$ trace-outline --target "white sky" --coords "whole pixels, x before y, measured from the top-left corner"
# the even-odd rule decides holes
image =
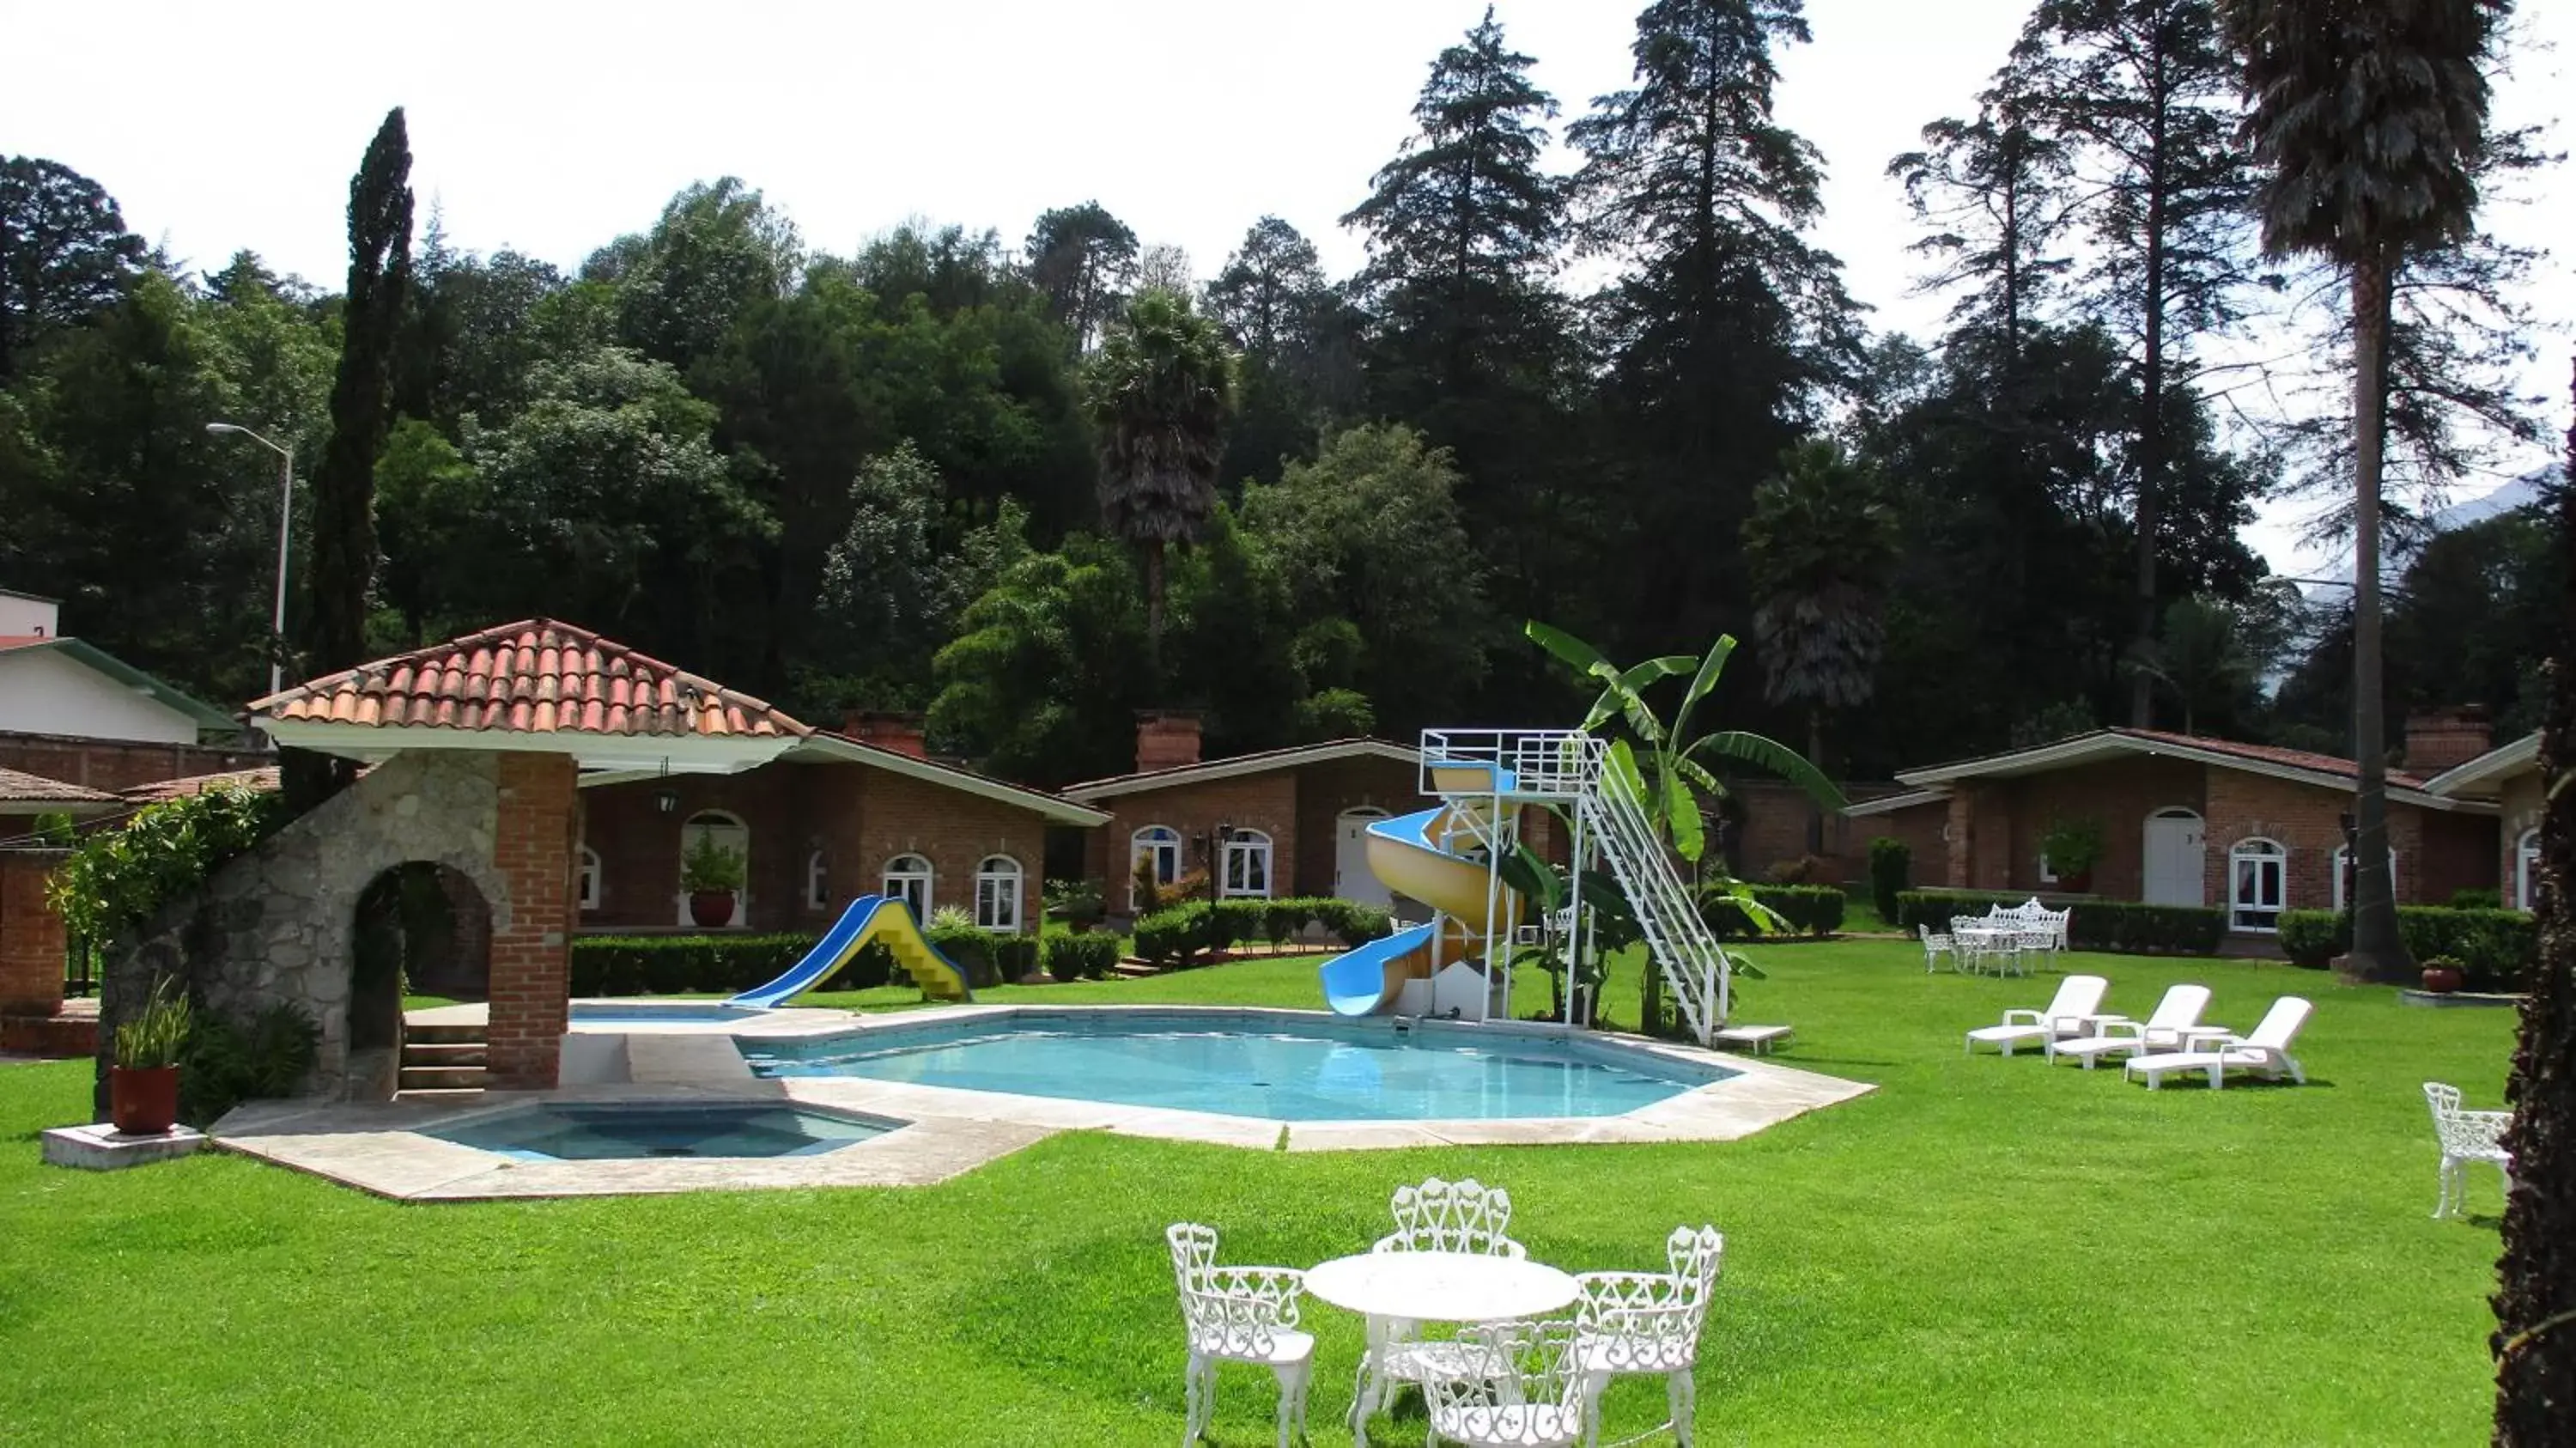
[[[765,191],[817,245],[842,251],[910,216],[997,229],[1015,245],[1039,210],[1096,197],[1150,242],[1179,243],[1206,276],[1263,212],[1279,213],[1315,239],[1337,277],[1358,265],[1360,242],[1335,224],[1410,129],[1409,109],[1432,57],[1479,19],[1484,0],[1303,0],[1293,7],[1220,0],[736,3],[721,6],[461,0],[410,6],[232,1],[218,10],[155,0],[118,11],[126,41],[103,53],[92,9],[48,0],[0,0],[0,31],[17,57],[0,92],[0,150],[53,158],[97,179],[120,200],[129,227],[203,268],[247,246],[281,269],[336,288],[344,269],[347,178],[386,107],[407,106],[417,194],[440,204],[453,243],[483,252],[507,245],[570,268],[612,236],[648,226],[667,197],[689,182],[733,173]],[[2030,0],[1807,0],[1816,41],[1784,56],[1781,118],[1820,146],[1831,169],[1819,242],[1840,257],[1877,327],[1933,335],[1944,305],[1910,293],[1914,228],[1885,161],[1916,144],[1923,122],[1964,111],[2017,32]],[[1499,18],[1570,114],[1627,80],[1635,0],[1503,0]],[[2553,121],[2576,48],[2576,3],[2524,0],[2525,20],[2541,43],[2499,87],[2499,122]],[[2576,320],[2576,268],[2552,258],[2530,299],[2549,328],[2531,384],[2566,426],[2567,327]],[[2576,237],[2576,189],[2545,183],[2540,201],[2489,219],[2510,240]],[[2285,567],[2298,507],[2272,507],[2249,539]]]

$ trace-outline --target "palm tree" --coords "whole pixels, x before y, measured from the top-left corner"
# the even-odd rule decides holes
[[[2488,87],[2481,68],[2510,0],[2223,0],[2224,25],[2244,60],[2243,84],[2250,103],[2243,131],[2264,174],[2256,195],[2267,252],[2319,255],[2347,272],[2353,309],[2355,449],[2354,751],[2358,767],[2352,965],[2371,978],[2400,979],[2411,964],[2398,927],[2387,862],[2379,545],[2387,362],[2393,278],[2407,257],[2468,235],[2477,199],[2475,173],[2486,143]]]
[[[1149,650],[1158,661],[1163,619],[1165,550],[1171,543],[1193,541],[1212,512],[1224,431],[1234,407],[1236,362],[1214,320],[1195,314],[1187,299],[1165,289],[1147,289],[1134,298],[1085,373],[1086,407],[1099,432],[1099,494],[1105,526],[1111,534],[1138,547],[1144,556]]]
[[[1871,699],[1884,639],[1883,592],[1898,558],[1898,528],[1873,472],[1852,462],[1832,440],[1810,439],[1783,453],[1782,471],[1757,488],[1743,537],[1746,562],[1757,604],[1752,632],[1764,666],[1766,700],[1776,705],[1803,707],[1807,729],[1806,758],[1822,767],[1824,718],[1829,710],[1859,707]],[[1809,852],[1822,850],[1822,807],[1810,814]]]

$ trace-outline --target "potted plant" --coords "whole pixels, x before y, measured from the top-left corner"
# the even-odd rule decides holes
[[[718,844],[711,831],[700,831],[684,855],[681,884],[687,894],[691,920],[701,928],[720,928],[731,923],[736,905],[736,894],[744,883],[745,869],[741,853]]]
[[[165,1134],[177,1123],[179,1058],[191,1030],[191,1011],[186,997],[177,991],[175,978],[163,976],[156,983],[141,1012],[116,1027],[110,1079],[111,1121],[117,1132],[128,1135]]]
[[[2091,872],[2104,852],[2104,828],[2098,819],[2084,817],[2054,820],[2042,840],[2042,855],[2055,876],[2060,890],[2076,893],[2088,892],[2091,887]]]
[[[2423,989],[2435,994],[2448,994],[2460,989],[2465,979],[2463,962],[2454,957],[2445,955],[2434,957],[2424,963],[2421,974]]]

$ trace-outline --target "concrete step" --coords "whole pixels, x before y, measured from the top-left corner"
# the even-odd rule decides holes
[[[425,1089],[462,1089],[479,1090],[486,1084],[487,1072],[483,1066],[406,1066],[400,1069],[399,1088],[404,1093]]]
[[[472,1022],[444,1024],[425,1023],[407,1020],[404,1027],[405,1042],[456,1043],[480,1043],[487,1038],[487,1025]]]
[[[482,1066],[487,1062],[488,1044],[482,1040],[454,1042],[405,1040],[401,1064],[405,1067]]]
[[[434,1104],[471,1104],[482,1099],[486,1093],[481,1087],[466,1088],[409,1088],[398,1091],[395,1099],[399,1102]]]

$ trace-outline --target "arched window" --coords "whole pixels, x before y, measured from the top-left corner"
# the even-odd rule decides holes
[[[1131,864],[1128,876],[1131,908],[1136,904],[1133,884],[1138,863],[1150,861],[1154,879],[1158,886],[1171,886],[1180,876],[1182,839],[1177,830],[1162,825],[1149,825],[1137,830],[1132,837]]]
[[[995,855],[981,860],[976,874],[975,922],[978,927],[992,932],[1017,934],[1021,927],[1021,906],[1024,877],[1021,866],[1011,856]]]
[[[2335,851],[2332,864],[2332,909],[2341,911],[2347,908],[2348,880],[2351,874],[2350,846],[2341,846]],[[2393,847],[2388,851],[2392,899],[2397,888],[2397,851]]]
[[[933,907],[933,870],[930,862],[920,855],[907,853],[896,856],[887,863],[883,876],[881,893],[886,897],[905,901],[918,923],[926,925]]]
[[[735,903],[730,923],[739,928],[748,923],[748,882],[750,878],[749,831],[739,817],[724,811],[703,811],[689,817],[682,830],[682,866],[684,873],[689,856],[709,847],[731,854],[738,865],[743,883],[732,891]],[[687,900],[689,892],[683,888],[680,901],[680,923],[694,924]]]
[[[809,855],[806,870],[806,903],[809,909],[821,910],[829,908],[830,902],[827,854],[818,848]]]
[[[2539,850],[2537,829],[2525,831],[2518,839],[2516,850],[2515,885],[2515,907],[2530,912],[2537,909],[2537,891],[2540,879],[2538,866]]]
[[[1271,894],[1272,866],[1272,840],[1267,834],[1257,830],[1238,828],[1224,843],[1222,855],[1222,894],[1227,897],[1267,897]]]
[[[2279,916],[2286,907],[2286,872],[2288,852],[2278,841],[2256,837],[2237,842],[2229,851],[2230,907],[2230,928],[2242,931],[2277,932]]]
[[[588,911],[600,908],[602,864],[600,855],[592,848],[584,846],[580,849],[577,879],[577,904],[579,909]]]

